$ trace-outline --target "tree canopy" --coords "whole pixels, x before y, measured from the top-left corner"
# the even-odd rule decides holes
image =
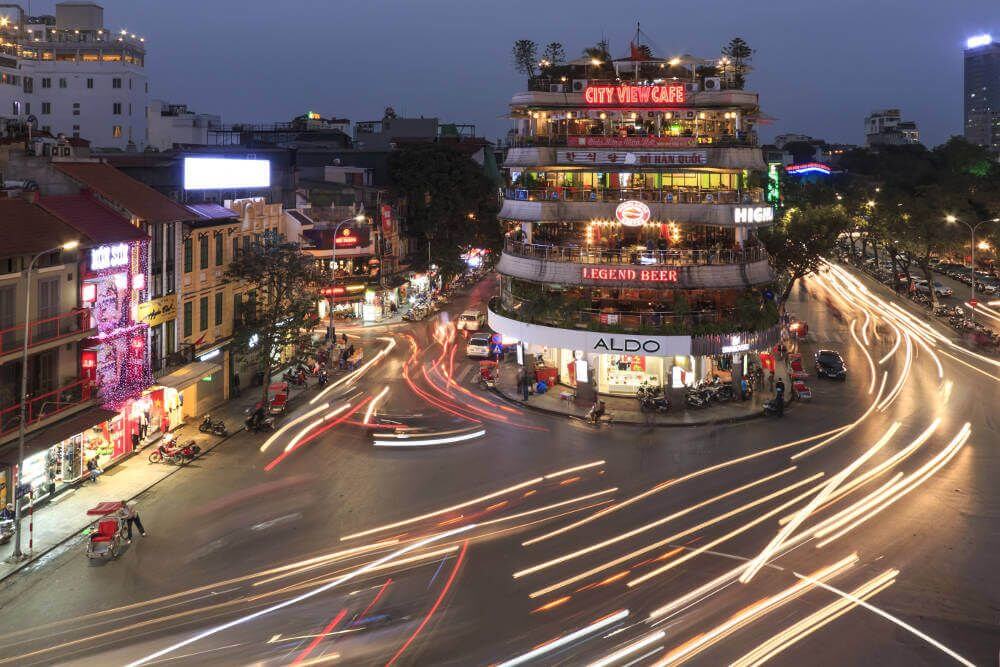
[[[743,89],[746,81],[746,75],[749,70],[749,65],[755,51],[749,46],[745,40],[740,37],[734,37],[729,43],[722,47],[721,53],[731,61],[731,67],[733,74],[733,82],[736,88]]]
[[[525,39],[515,40],[512,50],[512,57],[514,65],[516,71],[528,77],[533,76],[538,62],[537,45],[534,41]]]
[[[429,247],[429,263],[437,264],[445,275],[455,275],[464,269],[460,255],[470,247],[486,248],[498,253],[502,242],[502,233],[498,219],[498,186],[486,176],[482,167],[461,152],[446,144],[414,144],[405,146],[389,155],[389,173],[396,193],[407,198],[407,223],[411,234],[425,242],[423,251],[415,259],[427,262]]]

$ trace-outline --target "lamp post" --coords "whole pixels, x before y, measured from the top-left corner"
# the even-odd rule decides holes
[[[945,219],[947,223],[952,224],[959,223],[964,225],[970,230],[971,240],[970,254],[971,258],[971,270],[970,277],[971,295],[970,299],[971,311],[970,320],[974,321],[975,311],[975,287],[976,283],[975,262],[975,252],[976,246],[975,233],[979,226],[986,223],[993,223],[1000,222],[1000,218],[995,218],[982,220],[975,223],[964,222],[953,215],[947,215]],[[929,287],[933,290],[933,284]]]
[[[79,241],[71,241],[38,253],[31,259],[26,272],[25,303],[24,338],[22,347],[21,372],[21,400],[19,414],[18,462],[16,482],[14,486],[15,506],[15,544],[9,561],[16,562],[22,560],[25,556],[21,550],[21,542],[22,532],[21,528],[22,500],[23,495],[18,493],[18,488],[21,484],[21,478],[23,474],[24,456],[24,444],[26,429],[27,384],[28,368],[28,354],[30,334],[30,313],[31,275],[39,258],[50,253],[61,250],[70,251],[79,246]]]
[[[336,287],[336,275],[337,265],[336,261],[337,241],[338,234],[342,226],[350,222],[361,223],[367,219],[364,215],[360,213],[352,217],[343,220],[336,225],[333,237],[331,259],[333,274],[333,286]],[[331,294],[329,319],[331,326],[333,322],[333,297]]]

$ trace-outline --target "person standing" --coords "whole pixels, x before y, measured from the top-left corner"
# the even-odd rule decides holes
[[[103,472],[100,468],[95,457],[87,459],[86,466],[92,482],[96,483],[99,475]]]
[[[233,377],[233,391],[236,397],[240,397],[241,393],[240,386],[240,376],[238,371],[235,371]]]
[[[140,533],[144,538],[147,534],[134,504],[123,499],[121,502],[122,507],[119,511],[119,515],[126,523],[128,540],[131,541],[133,534],[133,526],[137,527]]]

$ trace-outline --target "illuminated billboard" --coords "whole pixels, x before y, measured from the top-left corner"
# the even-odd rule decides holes
[[[185,157],[183,166],[184,176],[184,189],[189,190],[238,189],[262,188],[270,187],[270,161],[266,160],[207,157]]]

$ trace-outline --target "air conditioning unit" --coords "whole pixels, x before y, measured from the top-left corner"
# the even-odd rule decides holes
[[[688,93],[694,93],[699,92],[699,84],[695,82],[688,82],[684,84],[685,90]]]
[[[586,88],[588,84],[588,79],[574,79],[572,82],[572,92],[577,93],[582,93]]]
[[[696,112],[692,110],[689,110],[685,112],[685,118],[691,120],[695,119],[696,113]]]
[[[705,77],[703,85],[705,91],[720,91],[722,87],[721,77]]]
[[[549,93],[565,93],[565,86],[562,84],[549,84]]]

